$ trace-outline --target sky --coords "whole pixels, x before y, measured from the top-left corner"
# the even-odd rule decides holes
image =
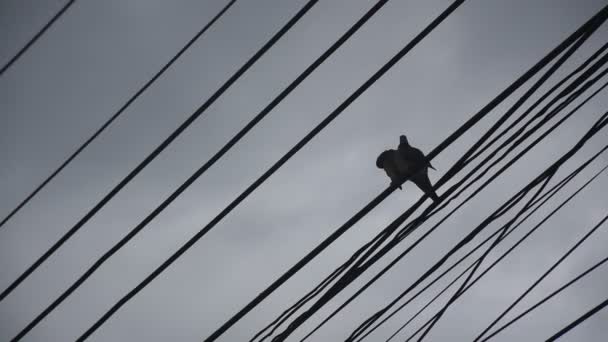
[[[388,148],[395,148],[400,134],[407,134],[410,143],[427,153],[604,5],[601,0],[469,0],[208,234],[88,339],[92,341],[201,341],[386,187],[389,179],[375,165],[376,155]],[[37,43],[0,78],[0,216],[4,216],[104,122],[225,5],[226,1],[78,0]],[[28,334],[24,341],[72,341],[210,220],[450,4],[448,0],[391,0],[378,14],[215,165],[58,308]],[[305,0],[239,0],[174,66],[145,93],[114,124],[0,231],[0,288],[4,289],[177,127],[304,5]],[[0,341],[9,340],[210,157],[375,3],[367,0],[322,0],[183,134],[0,305]],[[347,337],[362,321],[388,303],[490,213],[572,146],[605,110],[608,100],[603,92],[449,220],[369,290],[312,337],[312,341],[338,341]],[[603,175],[451,308],[428,337],[432,341],[470,341],[563,253],[606,215],[608,175]],[[220,340],[245,342],[421,197],[420,190],[408,182],[229,331]],[[608,271],[605,266],[493,340],[539,340],[546,338],[607,297]],[[1,0],[0,11],[0,65],[4,63],[63,6],[64,1]],[[515,315],[607,254],[608,227],[603,227],[507,316]],[[433,160],[433,183],[518,98],[513,96]],[[290,340],[298,340],[424,231],[419,231],[392,252],[298,330]],[[608,332],[608,312],[604,310],[564,337],[563,341],[601,341]],[[382,342],[452,278],[448,278],[397,315],[367,340]],[[525,225],[527,229],[608,162],[605,154]],[[607,41],[608,30],[605,24],[557,74],[562,76]],[[601,132],[559,171],[560,178],[608,142],[606,132]],[[524,228],[497,250],[503,251],[525,232]],[[498,227],[494,225],[474,243]]]

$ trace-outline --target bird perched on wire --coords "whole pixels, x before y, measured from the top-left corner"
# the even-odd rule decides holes
[[[401,185],[404,181],[409,179],[415,184],[424,192],[435,201],[439,199],[428,177],[428,167],[435,169],[420,150],[410,145],[405,135],[400,135],[400,143],[397,150],[387,150],[381,153],[376,162],[377,167],[384,169],[391,180],[391,184],[397,186],[401,189]]]

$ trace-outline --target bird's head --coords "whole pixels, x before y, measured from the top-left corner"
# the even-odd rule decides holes
[[[404,135],[400,135],[400,144],[405,144],[403,145],[409,146],[409,143],[406,136]]]
[[[381,169],[385,168],[384,167],[384,163],[386,159],[388,156],[389,151],[383,151],[377,158],[376,162],[376,166]]]

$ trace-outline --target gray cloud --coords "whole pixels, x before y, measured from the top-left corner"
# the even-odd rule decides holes
[[[195,341],[209,334],[384,188],[388,179],[373,165],[378,152],[397,143],[398,135],[406,131],[413,144],[428,152],[604,4],[604,1],[493,0],[467,2],[399,64],[175,264],[103,326],[90,340]],[[79,1],[0,81],[0,213],[9,212],[25,194],[110,115],[224,5],[224,1],[83,1]],[[68,300],[28,335],[27,341],[62,341],[76,338],[106,310],[199,229],[334,108],[448,4],[447,0],[392,1],[367,26],[293,93],[270,116],[135,239],[107,263]],[[0,232],[0,288],[4,288],[176,127],[302,6],[305,0],[241,1],[106,133]],[[11,338],[102,254],[204,162],[372,5],[368,0],[322,1],[201,118],[21,287],[0,305],[0,340]],[[606,108],[606,96],[600,96],[454,217],[365,294],[314,336],[320,341],[337,341],[404,289],[450,246],[573,143]],[[606,213],[606,175],[598,181],[482,281],[449,312],[431,334],[432,340],[470,340],[556,259]],[[410,185],[395,194],[225,335],[223,341],[244,341],[310,288],[419,197],[418,189]],[[502,335],[496,341],[544,339],[605,297],[606,270],[601,270]],[[8,59],[63,3],[8,0],[0,3],[0,62]],[[516,313],[605,255],[608,236],[604,228],[517,308]],[[505,108],[505,104],[437,158],[435,181]],[[596,340],[606,334],[604,311],[567,336],[566,341]],[[385,338],[434,294],[429,292],[369,340]],[[605,42],[604,26],[566,66],[572,67]],[[355,290],[353,286],[295,334],[301,337]],[[572,168],[603,146],[606,134],[601,132],[567,167]],[[608,159],[604,157],[581,178],[588,177]],[[380,263],[386,265],[403,247]],[[373,271],[355,284],[371,278]]]

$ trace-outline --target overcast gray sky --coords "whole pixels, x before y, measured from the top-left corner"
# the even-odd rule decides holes
[[[203,339],[382,190],[389,180],[375,165],[376,154],[397,144],[399,134],[406,133],[413,145],[428,153],[455,129],[606,3],[600,0],[469,0],[297,155],[167,271],[117,313],[91,337],[90,341],[195,341]],[[140,0],[78,1],[0,80],[0,217],[6,214],[143,84],[225,5],[226,0],[180,1]],[[231,151],[23,340],[30,341],[73,341],[121,297],[178,248],[292,146],[449,4],[449,0],[392,0],[366,26]],[[205,100],[307,1],[303,0],[241,0],[152,87],[116,123],[0,231],[0,288],[4,289]],[[217,150],[375,2],[367,0],[322,0],[264,57],[180,137],[42,267],[0,305],[0,341],[9,340]],[[450,220],[386,276],[314,336],[313,341],[338,341],[409,285],[450,246],[568,148],[606,109],[607,99],[604,92]],[[452,308],[429,336],[432,341],[471,340],[582,235],[606,214],[608,177],[604,176],[561,212]],[[421,196],[417,187],[406,184],[283,287],[222,337],[222,341],[245,341],[319,281],[361,245]],[[500,336],[495,341],[528,341],[544,339],[607,296],[608,270],[603,268]],[[0,64],[4,63],[62,6],[65,1],[1,0],[0,9]],[[518,312],[608,253],[608,227],[604,227],[512,312]],[[435,159],[434,182],[506,107],[502,106]],[[564,341],[603,341],[608,333],[606,310],[566,336]],[[370,341],[382,341],[439,290],[438,286],[371,336]],[[303,335],[380,268],[375,267],[295,333],[293,340]],[[566,66],[560,76],[606,41],[608,28],[604,25]],[[602,131],[567,166],[561,175],[601,148],[608,140]],[[605,155],[565,191],[569,193],[608,161]],[[405,248],[400,246],[379,264],[384,265]]]

